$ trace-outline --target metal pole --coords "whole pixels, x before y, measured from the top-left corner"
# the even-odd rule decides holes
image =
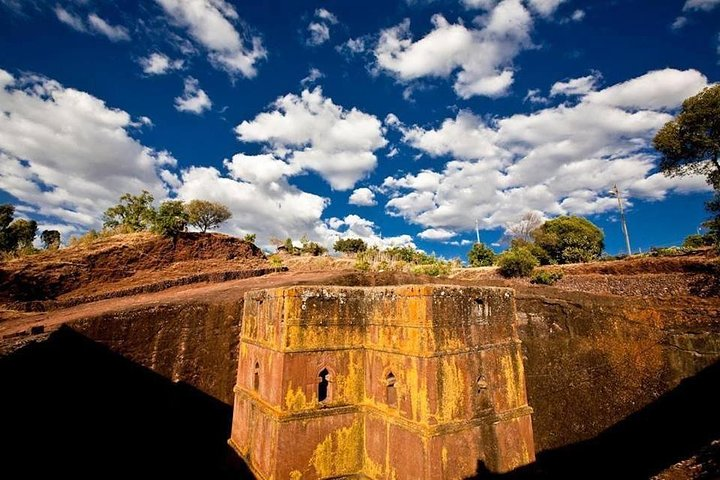
[[[621,194],[616,184],[612,191],[616,196],[618,200],[621,222],[622,230],[624,234],[628,255],[632,255],[628,231],[626,223]]]

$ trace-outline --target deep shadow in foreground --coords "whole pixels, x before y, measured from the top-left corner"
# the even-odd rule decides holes
[[[720,438],[720,361],[694,376],[683,381],[673,390],[667,393],[654,402],[592,439],[540,453],[535,463],[505,474],[491,474],[481,463],[476,479],[510,480],[531,479],[647,479],[676,463],[697,454],[704,468],[695,472],[700,479],[720,479],[720,449],[717,445],[707,448],[713,440]]]
[[[68,474],[105,478],[123,475],[129,478],[158,474],[164,479],[174,475],[240,479],[253,478],[244,463],[225,444],[230,435],[232,408],[187,385],[177,384],[116,354],[63,326],[43,343],[32,344],[0,360],[0,429],[2,437],[2,468],[4,472],[17,472],[28,478],[41,474],[50,474],[55,478]]]

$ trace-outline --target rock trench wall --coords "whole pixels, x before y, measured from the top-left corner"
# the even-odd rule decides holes
[[[555,448],[593,437],[649,404],[720,358],[720,319],[716,300],[693,297],[660,300],[570,292],[547,288],[518,288],[516,299],[529,402],[534,411],[533,418],[536,451]],[[148,309],[115,313],[74,322],[72,326],[75,330],[138,363],[176,381],[182,381],[228,404],[232,404],[238,355],[238,342],[243,303],[239,300],[226,303],[201,303],[186,305],[161,305]]]

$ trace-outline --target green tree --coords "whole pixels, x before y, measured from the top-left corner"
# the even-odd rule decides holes
[[[0,251],[5,252],[15,251],[17,245],[17,241],[9,227],[13,220],[15,208],[12,204],[2,204],[0,207]]]
[[[152,224],[152,231],[161,235],[169,237],[176,238],[178,234],[186,230],[188,222],[188,214],[182,201],[174,200],[163,202],[154,216]]]
[[[518,238],[516,238],[511,241],[510,248],[526,248],[536,258],[537,258],[541,265],[548,265],[554,263],[558,262],[551,258],[547,251],[532,241],[528,241]]]
[[[708,231],[707,235],[720,251],[720,192],[716,192],[714,198],[706,203],[707,210],[714,216],[710,219],[703,223],[703,225]]]
[[[660,169],[667,175],[701,174],[706,176],[708,181],[716,190],[720,190],[720,84],[707,88],[696,95],[685,100],[679,114],[660,129],[653,140],[653,145],[661,154]]]
[[[327,249],[321,245],[315,242],[309,240],[305,234],[300,240],[301,244],[301,253],[305,255],[316,256],[324,255],[327,251]]]
[[[560,264],[592,261],[600,257],[604,247],[604,236],[602,231],[592,223],[584,218],[573,216],[562,216],[546,222],[532,233],[536,244],[547,253],[551,262]]]
[[[243,238],[244,241],[250,243],[254,243],[256,240],[256,234],[254,233],[247,233]]]
[[[678,115],[659,130],[653,141],[653,145],[661,154],[660,169],[668,176],[695,174],[705,175],[708,182],[715,190],[715,197],[706,204],[706,208],[713,216],[703,225],[709,230],[708,235],[720,250],[720,84],[705,89],[696,95],[685,100]]]
[[[414,247],[410,246],[394,246],[386,249],[385,252],[392,260],[410,263],[417,262],[418,252]]]
[[[155,212],[152,206],[154,199],[153,195],[144,190],[140,195],[134,195],[127,193],[121,196],[119,204],[109,208],[105,212],[103,216],[103,226],[106,228],[113,228],[122,227],[132,232],[147,230],[152,226],[154,218]]]
[[[346,254],[355,254],[367,250],[367,245],[362,239],[358,238],[347,238],[345,239],[338,239],[335,243],[333,247],[335,251]]]
[[[496,256],[493,250],[482,243],[474,243],[472,248],[468,253],[468,261],[471,267],[492,266]]]
[[[203,200],[192,200],[187,204],[186,208],[189,218],[189,224],[200,229],[204,233],[209,229],[216,228],[232,217],[231,211],[224,205],[220,203]]]
[[[294,255],[298,255],[300,254],[300,250],[296,247],[295,246],[293,241],[291,237],[287,237],[282,245],[284,246],[285,250],[288,254]]]
[[[515,247],[503,252],[497,259],[498,270],[500,274],[506,277],[526,277],[530,275],[539,262],[526,247]]]
[[[32,244],[37,234],[37,222],[33,220],[17,219],[12,222],[9,227],[11,237],[15,239],[16,244],[16,248],[25,249],[32,249]]]
[[[51,250],[55,250],[59,248],[61,241],[61,235],[59,231],[55,230],[44,230],[41,234],[41,240],[43,243],[45,249]]]

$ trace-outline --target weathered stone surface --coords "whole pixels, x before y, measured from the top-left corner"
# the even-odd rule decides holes
[[[72,322],[72,329],[93,340],[107,346],[113,351],[176,382],[182,381],[228,404],[232,404],[232,389],[234,384],[237,361],[238,337],[242,315],[242,302],[223,303],[198,303],[186,305],[160,305],[155,308],[114,313]]]
[[[650,404],[679,385],[682,380],[691,377],[720,359],[720,316],[716,310],[718,301],[697,298],[664,300],[635,297],[615,297],[545,288],[541,289],[517,289],[519,332],[522,344],[529,400],[534,409],[533,424],[537,451],[553,449],[592,438]]]
[[[499,288],[453,287],[432,285],[395,287],[357,288],[327,287],[296,287],[253,292],[246,295],[239,355],[231,444],[261,479],[278,478],[310,479],[360,475],[373,479],[458,479],[474,475],[479,461],[492,471],[504,472],[533,461],[534,455],[532,428],[525,390],[522,358],[515,323],[515,308],[512,290]]]

